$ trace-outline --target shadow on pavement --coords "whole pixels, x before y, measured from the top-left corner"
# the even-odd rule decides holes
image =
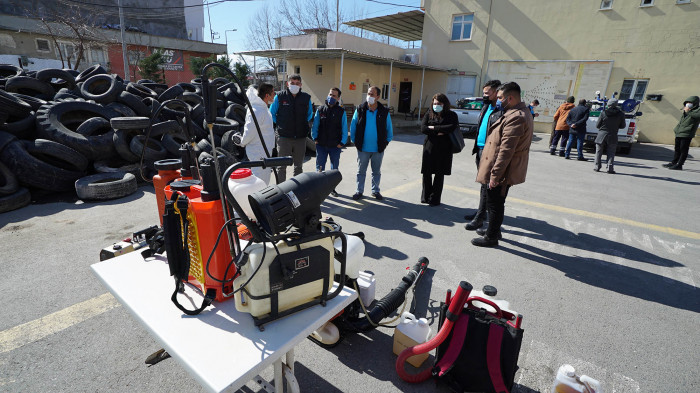
[[[523,258],[555,268],[563,272],[569,278],[597,287],[621,294],[694,312],[700,313],[700,300],[697,295],[697,288],[683,282],[635,268],[595,258],[567,255],[516,240],[511,236],[506,235],[502,241],[503,245],[509,245],[514,247],[501,247],[504,251]],[[684,266],[679,263],[647,252],[625,244],[582,233],[577,234],[552,225],[544,221],[523,217],[517,217],[513,219],[507,219],[507,225],[523,229],[528,232],[513,230],[503,230],[510,235],[516,235],[588,251],[600,253],[633,261],[673,268]]]

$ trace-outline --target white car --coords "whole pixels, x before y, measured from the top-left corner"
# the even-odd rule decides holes
[[[625,112],[625,116],[627,127],[619,130],[618,135],[618,150],[623,154],[629,154],[633,144],[637,143],[638,134],[639,130],[636,123],[636,118],[642,116],[642,112],[636,112],[642,102],[631,99],[626,100],[617,100],[620,108]],[[585,141],[587,146],[593,146],[598,133],[596,124],[605,105],[603,101],[595,99],[588,102],[592,105],[586,129],[586,136]]]
[[[457,114],[460,128],[464,137],[467,138],[476,138],[478,121],[481,110],[483,106],[483,97],[468,97],[457,100],[453,109]]]

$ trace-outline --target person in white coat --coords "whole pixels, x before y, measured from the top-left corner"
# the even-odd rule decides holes
[[[268,107],[273,102],[275,94],[273,86],[269,84],[261,83],[257,90],[252,86],[248,88],[246,94],[252,106],[266,146],[270,156],[275,145],[275,138],[272,117]],[[247,156],[249,160],[254,161],[261,160],[268,157],[262,144],[254,121],[249,108],[247,110],[243,134],[241,138],[240,146],[245,147]],[[257,167],[251,169],[254,175],[262,180],[269,185],[271,177],[271,168],[264,168]]]

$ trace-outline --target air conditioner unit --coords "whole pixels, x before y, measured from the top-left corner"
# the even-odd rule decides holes
[[[419,55],[417,54],[406,54],[402,56],[401,60],[405,62],[413,63],[414,64],[418,64],[419,62]]]

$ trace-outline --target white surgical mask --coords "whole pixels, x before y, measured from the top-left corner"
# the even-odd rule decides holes
[[[297,85],[289,85],[289,89],[291,93],[295,95],[300,91],[301,87]]]
[[[369,96],[368,97],[367,95],[366,100],[369,105],[373,105],[374,104],[376,100],[375,97]]]
[[[442,112],[443,108],[443,106],[441,105],[433,105],[433,111],[437,113],[438,113]]]

